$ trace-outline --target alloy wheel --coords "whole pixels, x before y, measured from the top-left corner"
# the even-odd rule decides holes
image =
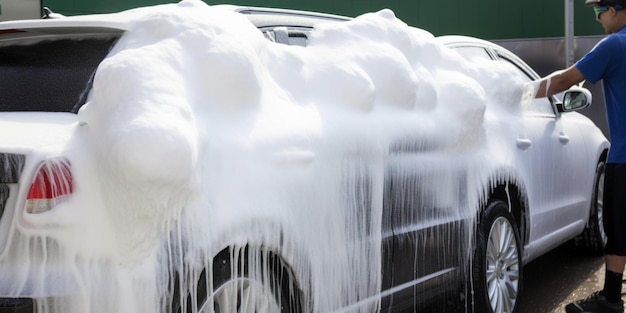
[[[513,228],[507,219],[503,217],[498,217],[492,225],[489,234],[486,252],[486,275],[489,299],[491,306],[493,312],[500,313],[512,312],[515,307],[519,286],[519,277],[520,261],[517,254],[518,249]]]

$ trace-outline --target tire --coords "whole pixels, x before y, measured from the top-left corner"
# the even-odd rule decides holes
[[[517,312],[521,292],[522,272],[522,246],[517,225],[509,211],[507,205],[502,201],[498,200],[489,203],[477,228],[476,245],[472,266],[473,311],[483,313],[510,313]]]
[[[194,302],[188,296],[186,312],[213,313],[302,313],[302,293],[296,282],[292,273],[283,260],[274,254],[260,250],[246,248],[229,248],[224,250],[215,257],[213,263],[213,292],[209,296],[207,290],[206,271],[203,271],[198,282],[197,295]]]
[[[604,251],[604,247],[607,239],[602,220],[603,218],[603,199],[604,185],[605,165],[604,161],[600,161],[597,166],[592,194],[589,219],[583,232],[574,239],[574,247],[577,252],[580,252],[593,255],[602,255]]]

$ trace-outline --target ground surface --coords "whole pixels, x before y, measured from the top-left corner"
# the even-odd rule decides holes
[[[520,307],[519,313],[564,313],[567,304],[578,299],[584,298],[591,293],[602,288],[604,281],[604,265],[602,256],[591,257],[577,254],[564,245],[533,261],[525,267],[522,301]]]

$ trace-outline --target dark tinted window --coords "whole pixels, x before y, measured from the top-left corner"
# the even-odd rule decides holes
[[[29,111],[60,112],[76,112],[84,104],[86,96],[91,84],[91,79],[98,65],[105,57],[117,39],[112,37],[101,38],[63,39],[32,42],[24,44],[0,45],[0,112]]]

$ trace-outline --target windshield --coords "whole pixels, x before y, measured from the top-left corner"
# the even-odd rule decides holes
[[[101,36],[94,38],[85,38],[84,36],[79,39],[64,37],[60,39],[34,41],[29,39],[27,44],[12,40],[10,44],[0,44],[0,102],[0,112],[38,111],[45,112],[71,112],[76,113],[84,103],[91,84],[92,77],[98,65],[106,56],[118,37],[114,36]]]

